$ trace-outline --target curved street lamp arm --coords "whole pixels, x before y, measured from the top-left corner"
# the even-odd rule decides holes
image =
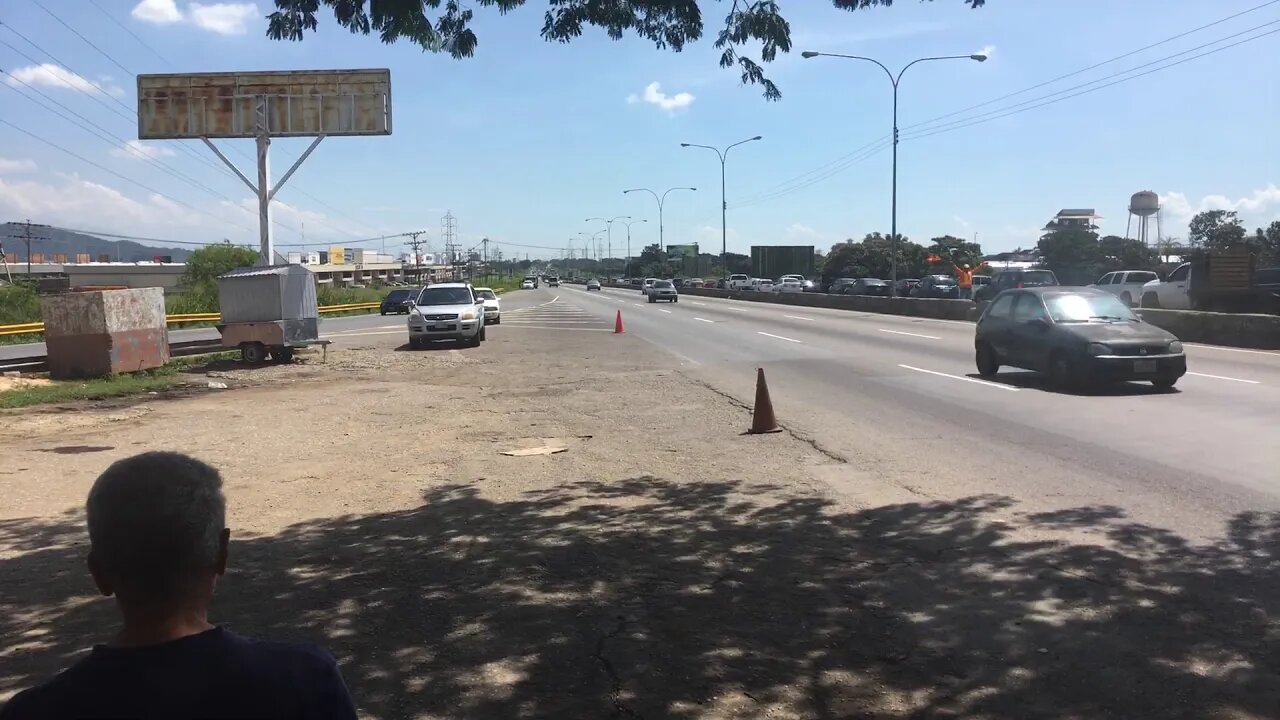
[[[722,164],[724,161],[724,155],[721,150],[713,146],[689,143],[680,143],[684,147],[691,147],[708,149],[716,153],[721,160]]]
[[[902,68],[894,81],[895,85],[899,82],[902,76],[908,68],[920,62],[941,60],[956,59],[973,59],[973,55],[957,55],[953,56],[946,56],[926,57],[917,59],[909,63]]]
[[[820,56],[859,60],[870,62],[880,67],[886,74],[892,83],[896,86],[897,80],[892,72],[889,68],[879,61],[869,57],[843,54],[829,53],[813,53],[808,56]]]

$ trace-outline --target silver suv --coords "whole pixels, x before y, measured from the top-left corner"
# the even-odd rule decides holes
[[[485,339],[484,300],[477,295],[470,283],[440,283],[423,288],[414,301],[408,317],[409,342],[411,347],[418,349],[435,340],[455,340],[477,348]]]

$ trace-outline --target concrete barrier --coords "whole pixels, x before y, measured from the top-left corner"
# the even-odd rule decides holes
[[[683,288],[680,294],[805,307],[814,307],[925,318],[976,322],[986,304],[960,300],[832,295],[817,293],[783,294],[703,288]],[[1280,350],[1280,315],[1233,314],[1157,309],[1134,309],[1145,321],[1169,331],[1183,341],[1255,349]],[[639,291],[633,286],[612,283],[611,287]]]
[[[1237,347],[1270,350],[1280,349],[1280,316],[1255,314],[1233,314],[1160,309],[1134,309],[1147,322],[1170,332],[1183,341]]]

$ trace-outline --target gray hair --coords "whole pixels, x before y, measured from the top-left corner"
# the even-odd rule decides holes
[[[116,582],[135,595],[170,600],[195,573],[213,567],[217,561],[221,534],[225,526],[225,500],[218,471],[207,464],[183,454],[168,452],[149,452],[115,462],[95,481],[88,497],[86,509],[89,536],[96,563]]]

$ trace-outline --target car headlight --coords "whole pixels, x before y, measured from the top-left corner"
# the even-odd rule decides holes
[[[476,320],[476,312],[473,308],[469,310],[466,310],[461,313],[461,320]]]
[[[1168,352],[1172,354],[1182,354],[1184,351],[1182,343],[1178,340],[1174,340],[1169,343],[1168,348]]]
[[[1091,356],[1098,356],[1111,354],[1111,349],[1108,345],[1100,343],[1089,343],[1087,350]]]

